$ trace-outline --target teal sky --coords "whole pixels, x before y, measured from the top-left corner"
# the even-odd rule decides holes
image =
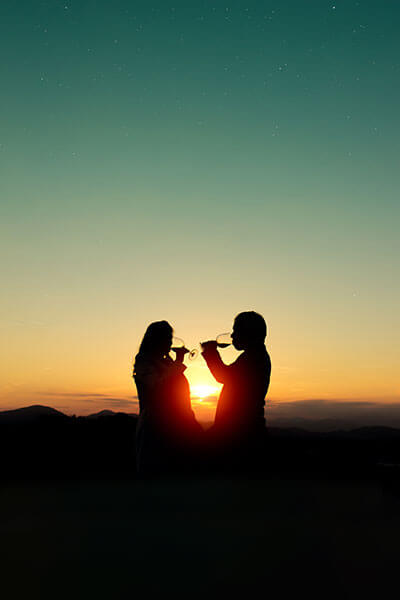
[[[399,205],[400,5],[394,1],[323,1],[237,2],[19,1],[2,0],[0,11],[0,164],[2,284],[1,325],[6,343],[0,348],[4,386],[0,401],[5,407],[45,391],[92,389],[94,382],[111,393],[129,394],[131,383],[125,369],[149,321],[167,317],[188,344],[229,329],[234,314],[251,308],[263,313],[270,327],[270,349],[276,370],[270,393],[289,400],[323,396],[398,399],[399,327]],[[69,384],[62,369],[68,364]],[[101,384],[94,374],[99,366]]]

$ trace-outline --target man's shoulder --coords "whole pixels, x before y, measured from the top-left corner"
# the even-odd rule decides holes
[[[270,357],[268,352],[265,346],[262,346],[264,347],[254,349],[250,351],[246,351],[242,353],[238,360],[242,358],[248,361],[265,361],[270,362]]]
[[[264,348],[253,352],[244,352],[231,364],[241,366],[245,368],[260,370],[271,370],[271,362],[269,354],[265,347]]]

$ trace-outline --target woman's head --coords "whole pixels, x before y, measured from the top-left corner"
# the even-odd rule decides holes
[[[163,320],[151,323],[146,330],[139,349],[139,354],[145,354],[162,357],[168,354],[171,347],[173,334],[173,330],[169,323]]]

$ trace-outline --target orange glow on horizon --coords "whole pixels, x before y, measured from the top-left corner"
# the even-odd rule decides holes
[[[214,396],[218,393],[219,389],[218,387],[211,385],[207,383],[197,383],[191,385],[191,396],[196,398],[200,401],[210,396]]]

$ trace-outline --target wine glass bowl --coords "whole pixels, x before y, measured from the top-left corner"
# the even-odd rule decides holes
[[[228,347],[228,346],[232,345],[232,338],[230,333],[229,332],[227,333],[222,333],[220,334],[216,337],[217,347],[224,348]]]
[[[172,337],[171,351],[175,351],[185,347],[185,343],[182,339],[177,337]],[[188,350],[188,356],[189,360],[194,360],[197,358],[198,354],[198,350],[196,348],[192,348],[194,349]]]
[[[181,348],[184,348],[185,344],[183,340],[182,339],[177,337],[173,337],[172,339],[171,348],[172,352]]]

